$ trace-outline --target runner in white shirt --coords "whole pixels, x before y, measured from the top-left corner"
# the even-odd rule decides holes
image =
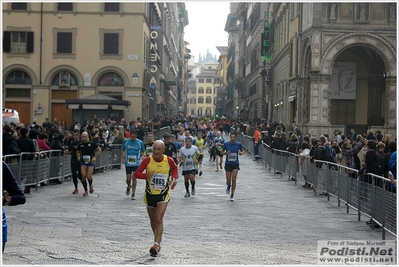
[[[200,153],[197,147],[192,145],[192,138],[188,136],[185,140],[185,146],[180,149],[178,159],[181,164],[182,162],[182,169],[183,167],[182,175],[184,176],[184,180],[186,191],[185,197],[190,197],[189,184],[189,179],[191,184],[192,189],[191,191],[191,195],[195,196],[195,176],[196,170],[195,165],[199,164],[198,163],[198,159],[197,161],[196,158],[199,154]]]

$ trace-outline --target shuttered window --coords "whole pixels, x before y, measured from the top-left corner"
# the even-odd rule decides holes
[[[119,12],[119,3],[104,3],[104,11],[107,12]]]
[[[23,3],[12,3],[12,10],[26,10],[27,8],[27,3],[25,2],[21,2]]]
[[[116,56],[119,52],[119,48],[118,50],[119,44],[119,34],[115,33],[105,33],[104,36],[104,54],[107,55],[112,54],[116,54]]]
[[[58,32],[57,35],[57,53],[69,54],[72,53],[72,33],[70,32]]]
[[[33,53],[33,40],[34,33],[32,32],[28,32],[8,31],[4,31],[3,36],[3,52],[20,53]]]
[[[58,11],[73,11],[73,3],[68,3],[62,2],[64,3],[58,3]]]

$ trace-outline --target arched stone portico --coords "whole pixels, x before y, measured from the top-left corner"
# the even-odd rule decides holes
[[[321,54],[319,66],[313,66],[313,71],[310,77],[310,112],[309,121],[306,125],[307,131],[316,134],[322,134],[326,133],[333,134],[337,127],[331,124],[330,116],[331,112],[331,92],[333,69],[333,65],[336,61],[339,54],[354,47],[364,47],[373,51],[381,58],[385,73],[383,77],[383,81],[385,88],[383,99],[385,104],[382,116],[384,120],[384,124],[380,126],[376,125],[368,125],[373,131],[380,130],[384,133],[388,133],[395,137],[397,133],[396,114],[396,56],[395,39],[388,40],[387,36],[383,36],[367,33],[350,33],[338,37],[327,43]],[[313,62],[312,65],[318,65]]]

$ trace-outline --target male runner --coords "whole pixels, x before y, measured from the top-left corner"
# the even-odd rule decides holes
[[[163,219],[170,197],[170,192],[169,188],[173,189],[177,182],[178,167],[171,157],[164,155],[165,149],[164,141],[156,140],[153,147],[153,153],[150,157],[145,157],[134,174],[134,177],[138,179],[146,179],[146,186],[144,196],[144,202],[147,207],[147,211],[154,236],[154,243],[150,250],[151,256],[156,257],[161,249],[160,244],[162,237],[164,227],[163,226]]]
[[[173,158],[176,164],[177,164],[177,160],[176,156],[177,154],[177,150],[176,146],[174,142],[171,142],[171,134],[169,133],[165,133],[163,137],[164,137],[165,150],[164,154],[168,156]]]
[[[179,143],[176,139],[176,136],[173,134],[171,134],[171,142],[173,142],[175,144],[177,152],[176,154],[172,154],[172,157],[175,161],[177,165],[178,163],[178,162],[177,158],[181,148],[181,146],[180,141]]]
[[[223,159],[222,148],[225,142],[224,138],[221,136],[221,132],[219,131],[217,131],[216,136],[214,139],[215,154],[216,162],[216,172],[219,172],[219,165],[221,170],[222,170],[223,166]],[[220,163],[219,161],[220,159]]]
[[[126,190],[126,194],[128,197],[132,188],[131,200],[135,200],[135,193],[137,185],[137,181],[135,177],[134,178],[134,173],[137,169],[140,163],[145,151],[144,144],[141,140],[137,138],[138,132],[134,129],[130,129],[130,138],[126,139],[122,144],[121,149],[122,159],[125,159],[126,182],[127,186]],[[133,184],[132,182],[133,179]]]
[[[195,194],[195,164],[198,164],[198,162],[195,158],[196,155],[199,155],[199,151],[197,147],[192,145],[192,138],[190,137],[186,137],[185,142],[185,146],[180,149],[179,155],[178,159],[181,164],[183,168],[182,174],[184,177],[184,179],[186,191],[185,197],[190,197],[189,186],[189,180],[190,180],[192,188],[191,195],[194,196]]]
[[[89,181],[90,193],[94,193],[92,182],[92,177],[95,164],[97,159],[101,152],[101,148],[93,141],[89,140],[89,136],[87,132],[83,132],[81,135],[81,141],[77,148],[76,156],[78,161],[80,161],[80,165],[82,178],[82,183],[85,191],[83,196],[88,196],[87,185],[86,179]]]
[[[153,149],[154,139],[154,133],[150,132],[148,133],[147,134],[147,141],[144,146],[145,148],[145,152],[146,156],[150,156],[153,152],[152,153]]]
[[[230,195],[230,200],[234,202],[234,195],[236,187],[236,179],[238,174],[239,166],[239,162],[238,155],[244,155],[244,150],[242,145],[240,142],[236,141],[237,135],[236,133],[230,133],[230,141],[224,143],[221,154],[226,154],[225,166],[226,176],[226,185],[227,183],[226,193]],[[229,193],[231,189],[231,194]]]
[[[196,145],[199,151],[199,155],[196,158],[198,162],[196,169],[196,175],[199,171],[199,176],[202,176],[202,163],[204,155],[205,147],[205,141],[203,138],[203,132],[199,130],[197,132],[197,136],[195,140],[195,147]]]
[[[68,148],[65,152],[66,154],[70,154],[71,156],[70,167],[71,165],[72,178],[75,189],[72,194],[78,194],[78,177],[79,179],[83,185],[81,174],[81,170],[80,163],[77,158],[77,149],[81,141],[80,140],[80,131],[76,129],[74,130],[73,131],[73,138],[69,144]]]

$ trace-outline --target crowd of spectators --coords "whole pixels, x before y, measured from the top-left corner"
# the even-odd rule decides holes
[[[103,150],[111,144],[121,144],[125,138],[129,138],[129,129],[135,129],[138,133],[137,138],[143,140],[148,132],[155,132],[164,127],[169,126],[172,134],[178,135],[181,127],[195,135],[198,129],[208,129],[212,126],[222,132],[229,134],[231,127],[240,133],[251,136],[259,132],[261,133],[261,142],[273,148],[297,154],[303,154],[308,148],[309,154],[305,153],[311,160],[316,158],[321,145],[332,161],[356,170],[350,174],[354,178],[365,173],[372,173],[389,178],[389,170],[396,181],[396,170],[392,169],[390,162],[391,156],[396,150],[396,138],[377,130],[374,134],[370,129],[362,134],[357,134],[353,128],[348,135],[344,135],[342,131],[338,131],[331,137],[327,134],[317,137],[312,136],[308,133],[302,133],[299,127],[294,123],[288,128],[281,122],[271,122],[264,119],[239,119],[230,120],[224,116],[219,119],[207,119],[196,117],[180,115],[175,117],[169,116],[161,117],[156,115],[153,119],[139,118],[133,118],[128,121],[123,118],[118,121],[112,118],[98,118],[95,114],[91,120],[86,120],[82,123],[76,120],[68,126],[66,121],[59,122],[55,117],[51,123],[47,117],[41,125],[36,123],[29,125],[22,123],[18,125],[12,124],[3,124],[3,155],[7,155],[22,152],[33,152],[51,149],[65,150],[72,138],[72,131],[88,132],[91,139],[98,143]]]

